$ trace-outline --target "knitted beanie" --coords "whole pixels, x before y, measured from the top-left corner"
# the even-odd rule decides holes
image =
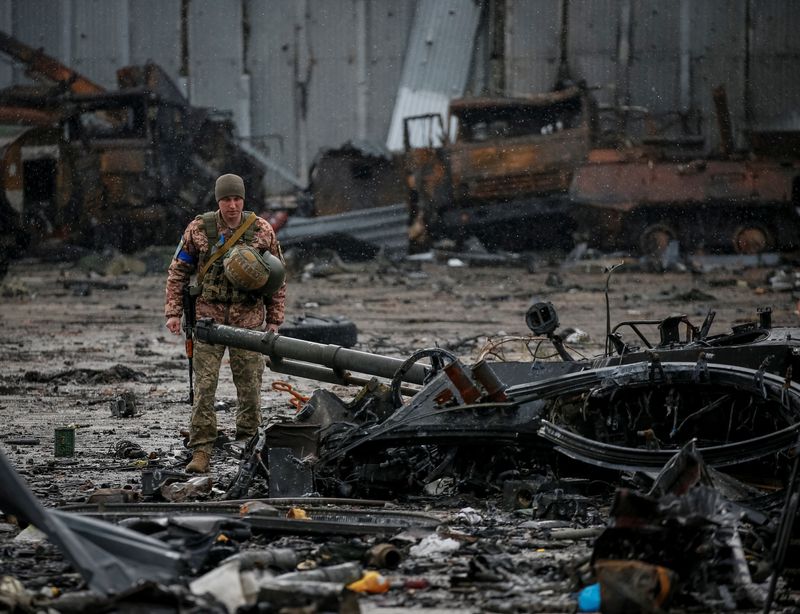
[[[217,179],[215,185],[215,197],[217,201],[229,196],[238,196],[244,199],[245,197],[245,189],[243,180],[240,176],[233,174],[224,174]]]

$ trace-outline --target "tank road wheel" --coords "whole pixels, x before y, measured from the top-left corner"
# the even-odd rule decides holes
[[[639,238],[639,247],[643,255],[658,256],[662,254],[667,248],[670,242],[677,238],[677,234],[673,228],[666,224],[662,223],[654,223],[645,227]]]
[[[774,242],[770,232],[765,228],[756,224],[746,224],[736,228],[732,237],[733,247],[736,253],[741,254],[758,254],[772,249]]]

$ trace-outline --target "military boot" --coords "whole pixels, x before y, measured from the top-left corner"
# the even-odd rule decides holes
[[[208,453],[200,449],[195,449],[193,452],[192,458],[184,470],[188,473],[207,473],[209,469],[210,457]]]

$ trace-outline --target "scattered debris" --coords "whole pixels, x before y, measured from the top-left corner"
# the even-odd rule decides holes
[[[29,371],[24,374],[23,379],[28,382],[55,383],[113,383],[129,381],[136,381],[144,378],[146,374],[134,370],[127,366],[118,364],[108,369],[100,370],[86,368],[70,369],[55,373],[47,374],[36,371]]]
[[[772,600],[785,609],[796,603],[796,547],[791,536],[781,559],[779,545],[796,530],[791,519],[800,398],[795,378],[800,330],[773,325],[773,311],[763,308],[725,333],[715,333],[713,311],[697,327],[686,314],[647,320],[635,304],[625,307],[630,319],[608,326],[608,348],[596,357],[581,357],[551,302],[532,302],[525,316],[531,335],[502,335],[529,349],[506,361],[497,340],[468,344],[476,361],[468,365],[443,347],[426,347],[405,359],[392,341],[369,332],[366,342],[386,355],[202,323],[200,332],[257,347],[279,368],[340,381],[323,390],[290,374],[284,383],[298,410],[270,412],[288,401],[284,392],[266,391],[269,419],[249,443],[232,443],[221,434],[209,475],[196,478],[183,473],[186,452],[174,434],[179,431],[156,412],[159,378],[173,378],[171,371],[119,382],[66,370],[38,377],[2,376],[5,394],[43,390],[59,403],[58,424],[81,423],[78,457],[41,459],[37,449],[2,445],[43,503],[57,506],[77,539],[108,545],[123,537],[112,531],[120,527],[149,564],[152,540],[176,557],[148,567],[156,583],[119,590],[81,578],[82,570],[54,539],[25,543],[35,526],[17,505],[19,489],[3,490],[0,576],[14,578],[0,598],[43,610],[68,611],[131,609],[226,612],[235,607],[331,609],[444,607],[459,611],[575,611],[576,607],[606,611],[760,609]],[[147,393],[148,424],[115,418],[106,408],[134,406]],[[586,319],[591,334],[578,349],[588,355],[605,335]],[[495,309],[515,300],[520,291],[505,287],[490,298]],[[164,411],[186,413],[183,394],[163,397]],[[447,288],[459,292],[459,274],[482,274],[473,269],[448,272]],[[597,295],[603,288],[573,272],[583,292]],[[3,345],[18,356],[29,349],[10,337]],[[41,432],[16,426],[5,441]],[[140,573],[139,562],[120,559],[127,574]],[[220,399],[219,404],[232,420],[235,399]],[[109,546],[111,558],[130,551],[128,544]],[[358,392],[350,397],[340,383],[357,382]],[[103,428],[105,445],[86,445]],[[718,285],[715,294],[741,290],[735,285]],[[304,300],[328,306],[327,296],[315,295]],[[75,518],[103,524],[82,529]],[[101,388],[94,398],[86,397],[91,383]],[[97,410],[95,421],[77,417]],[[122,484],[107,483],[112,470]]]
[[[115,417],[124,418],[134,417],[136,410],[136,397],[134,392],[127,390],[129,391],[124,391],[116,398],[111,401],[111,415]]]

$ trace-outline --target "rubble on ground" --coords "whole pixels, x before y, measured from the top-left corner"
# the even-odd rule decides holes
[[[246,445],[220,433],[210,475],[194,477],[182,471],[189,456],[177,431],[188,416],[182,347],[163,336],[152,291],[162,280],[130,272],[107,279],[128,287],[96,287],[90,304],[49,280],[54,272],[31,271],[28,283],[43,307],[74,301],[74,311],[22,315],[26,296],[17,296],[0,342],[15,366],[0,378],[0,415],[8,424],[1,438],[0,605],[15,611],[157,608],[169,611],[360,611],[567,612],[593,607],[608,611],[757,611],[797,607],[796,533],[798,430],[797,342],[790,293],[777,293],[774,309],[753,308],[753,291],[720,273],[701,282],[679,273],[649,279],[646,272],[618,272],[622,283],[575,270],[545,270],[520,274],[519,268],[449,267],[433,262],[403,270],[363,269],[370,286],[343,291],[329,276],[296,282],[298,305],[332,305],[360,325],[357,344],[314,366],[343,381],[325,384],[290,373],[272,377],[285,383],[263,393],[272,420]],[[261,336],[272,363],[299,362],[286,348],[315,349],[297,339]],[[442,287],[437,314],[398,300],[397,287],[411,299]],[[229,382],[223,382],[216,408],[224,425],[235,408]],[[240,331],[205,322],[202,334],[241,338]],[[418,330],[405,338],[386,331],[413,320]],[[131,303],[143,309],[116,315],[102,305]],[[54,456],[55,428],[68,430],[71,437]],[[86,319],[107,317],[115,326],[85,327]],[[610,293],[611,325],[605,325],[604,294]],[[739,279],[768,279],[766,272],[752,271]],[[38,338],[53,324],[58,335]],[[689,315],[673,311],[692,305]]]

